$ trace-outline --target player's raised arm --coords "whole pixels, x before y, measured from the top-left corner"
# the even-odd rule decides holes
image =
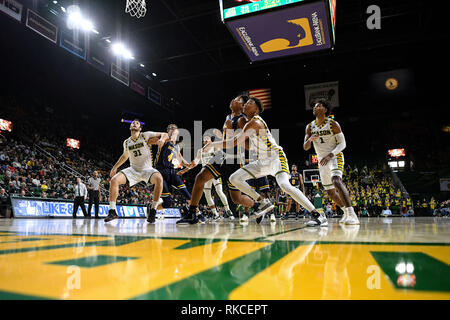
[[[231,138],[223,141],[214,142],[206,145],[205,147],[211,147],[221,149],[227,148],[243,144],[248,137],[249,137],[257,131],[261,129],[261,125],[255,120],[251,120],[251,121],[247,123],[244,127],[244,129]]]
[[[303,147],[305,151],[309,150],[311,147],[312,142],[318,140],[319,138],[319,136],[317,134],[311,135],[311,126],[309,123],[306,128],[304,143]]]
[[[164,145],[165,142],[169,140],[169,138],[168,133],[164,132],[153,132],[149,131],[143,133],[148,145],[156,145],[160,146]]]

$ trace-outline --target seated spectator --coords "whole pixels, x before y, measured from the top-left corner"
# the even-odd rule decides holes
[[[370,216],[368,211],[366,207],[363,207],[362,211],[361,212],[361,216],[364,217],[368,217]]]
[[[410,217],[414,216],[414,211],[412,207],[410,207],[412,206],[408,207],[407,211],[403,213],[402,211],[402,217]]]
[[[327,217],[331,217],[333,213],[331,204],[329,203],[327,203],[325,207],[325,213]]]
[[[388,216],[392,216],[392,213],[390,209],[388,208],[390,207],[385,207],[387,208],[383,210],[381,214],[381,216],[387,217]]]

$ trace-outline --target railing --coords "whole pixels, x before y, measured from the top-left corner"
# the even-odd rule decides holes
[[[390,172],[394,183],[398,189],[399,188],[401,190],[402,194],[407,196],[408,197],[409,197],[409,193],[408,192],[401,181],[398,176],[389,165],[388,167]]]

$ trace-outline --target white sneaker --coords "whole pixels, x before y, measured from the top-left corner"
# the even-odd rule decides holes
[[[348,216],[347,212],[344,212],[343,217],[339,220],[339,224],[344,224]]]
[[[360,223],[358,218],[355,213],[351,212],[352,213],[348,213],[347,218],[344,223],[347,225],[359,225]]]
[[[323,227],[328,226],[328,222],[325,216],[319,215],[320,216],[316,218],[312,217],[310,221],[309,220],[306,224],[307,227]]]
[[[276,218],[274,214],[271,214],[270,217],[270,222],[276,222]]]
[[[241,219],[238,221],[243,222],[248,222],[248,218],[246,214],[242,215]]]
[[[164,213],[161,213],[160,216],[160,220],[164,220]]]
[[[274,206],[269,199],[265,198],[259,204],[258,209],[255,213],[254,217],[257,219],[262,216],[266,213],[270,211],[274,208]]]

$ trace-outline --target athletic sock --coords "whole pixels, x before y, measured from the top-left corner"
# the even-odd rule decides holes
[[[189,205],[189,212],[191,213],[195,213],[197,212],[197,208],[198,206],[193,205]]]
[[[225,212],[226,211],[230,211],[230,209],[228,205],[224,205]]]
[[[212,208],[211,210],[215,217],[216,216],[218,215],[216,208]]]
[[[109,210],[116,210],[116,202],[110,202],[109,206]]]
[[[153,200],[151,206],[152,209],[157,209],[158,201]]]

